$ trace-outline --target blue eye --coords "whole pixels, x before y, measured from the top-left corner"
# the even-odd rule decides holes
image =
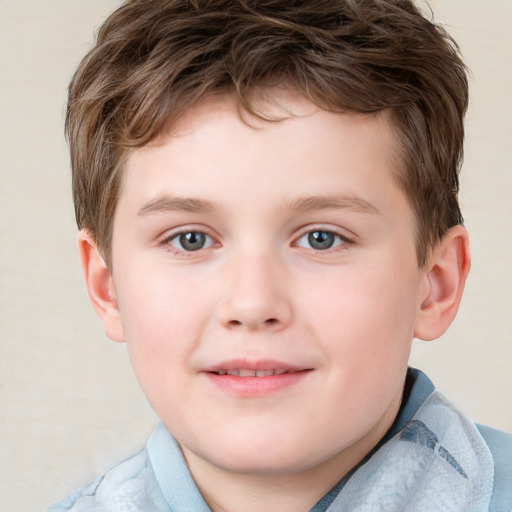
[[[306,233],[297,240],[297,245],[301,247],[310,248],[317,251],[324,251],[343,244],[346,243],[346,239],[340,235],[331,231],[321,230],[317,230]]]
[[[210,247],[213,243],[211,237],[202,232],[194,231],[182,232],[170,238],[168,242],[172,247],[182,251],[191,252]]]

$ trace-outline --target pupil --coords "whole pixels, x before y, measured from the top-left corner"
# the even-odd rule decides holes
[[[205,235],[202,233],[191,232],[180,235],[180,243],[183,248],[188,251],[195,251],[200,249],[204,246],[205,242]]]
[[[335,234],[331,233],[322,231],[316,231],[308,234],[308,241],[311,247],[318,250],[328,249],[333,246]]]

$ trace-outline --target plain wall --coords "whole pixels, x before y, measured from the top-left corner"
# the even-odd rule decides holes
[[[40,511],[143,446],[156,420],[132,376],[124,346],[107,340],[89,304],[78,267],[67,148],[63,136],[63,116],[67,84],[80,59],[91,45],[94,31],[119,2],[109,0],[0,0],[0,431],[0,509],[21,512]],[[462,177],[461,202],[471,239],[473,266],[458,318],[443,339],[429,343],[414,342],[412,364],[426,371],[438,386],[475,420],[512,432],[512,199],[512,104],[512,1],[503,0],[469,0],[431,0],[436,20],[444,23],[458,41],[472,73],[465,162]]]

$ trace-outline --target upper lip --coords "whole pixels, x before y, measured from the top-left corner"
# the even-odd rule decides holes
[[[241,370],[260,371],[269,371],[273,370],[277,373],[289,373],[302,371],[312,369],[307,367],[295,365],[276,360],[257,360],[233,359],[207,366],[201,370],[204,372],[213,373],[217,373],[222,370],[227,371]]]

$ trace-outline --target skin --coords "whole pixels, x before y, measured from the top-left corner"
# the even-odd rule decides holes
[[[272,115],[294,114],[275,124],[249,117],[250,127],[242,121],[233,100],[227,96],[204,102],[187,113],[170,133],[129,156],[114,221],[112,248],[113,273],[105,265],[88,232],[79,235],[82,264],[91,299],[110,338],[126,342],[139,384],[166,427],[177,438],[199,489],[213,511],[257,510],[306,511],[370,451],[392,425],[400,406],[412,337],[432,339],[442,334],[455,315],[470,263],[465,228],[453,228],[433,252],[426,267],[419,269],[415,252],[413,211],[393,175],[396,169],[393,132],[387,115],[334,114],[319,109],[296,94],[287,93],[265,106]],[[211,373],[227,367],[252,370],[280,367],[290,370],[292,377],[224,377]]]

